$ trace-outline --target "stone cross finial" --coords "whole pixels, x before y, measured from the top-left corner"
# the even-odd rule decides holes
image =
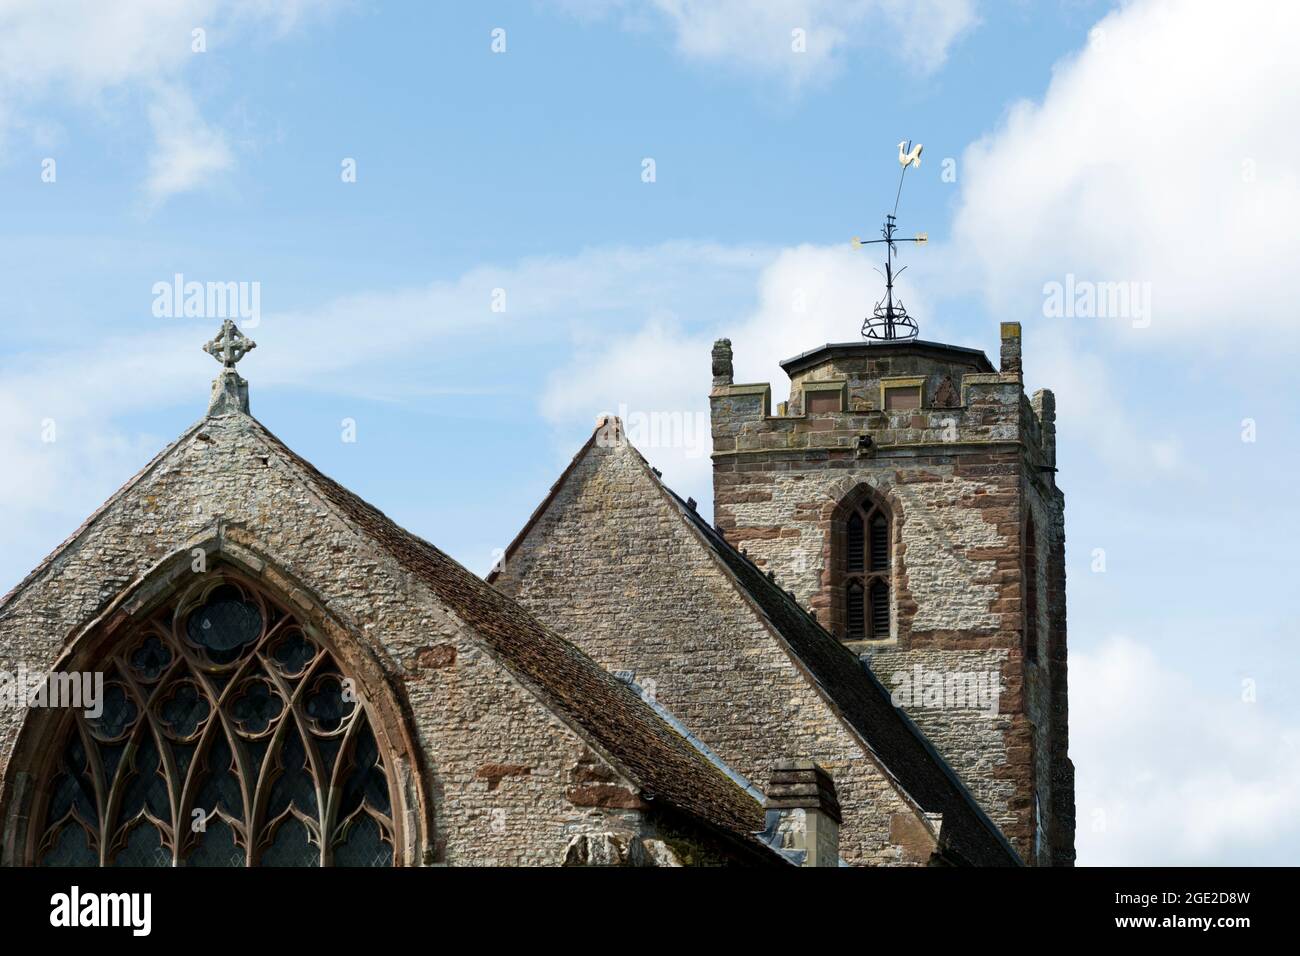
[[[244,335],[231,319],[225,319],[217,337],[204,345],[203,349],[223,364],[224,368],[233,369],[245,354],[256,347],[256,343]]]
[[[256,347],[254,342],[243,334],[230,319],[223,322],[220,332],[202,348],[222,364],[222,368],[212,385],[212,392],[209,407],[209,416],[222,415],[232,412],[249,413],[248,384],[236,371],[235,366],[247,353]]]

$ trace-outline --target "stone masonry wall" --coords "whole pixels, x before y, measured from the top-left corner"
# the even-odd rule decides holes
[[[594,446],[575,465],[557,495],[506,562],[495,583],[610,670],[633,670],[637,680],[736,771],[761,788],[779,761],[792,757],[815,759],[833,776],[844,818],[840,841],[842,858],[853,864],[918,863],[889,839],[894,816],[915,813],[818,694],[650,476],[636,453],[627,445]]]
[[[1055,465],[1055,399],[1049,391],[1035,392],[1027,414],[1040,438],[1031,445],[1025,497],[1026,512],[1032,515],[1038,542],[1037,604],[1039,613],[1039,653],[1037,663],[1026,668],[1026,692],[1035,721],[1034,749],[1035,775],[1040,797],[1046,804],[1041,810],[1046,827],[1046,846],[1039,852],[1044,863],[1069,866],[1074,860],[1074,771],[1068,756],[1068,655],[1066,617],[1064,497],[1048,476]]]
[[[1004,371],[989,372],[987,363],[943,346],[837,347],[799,361],[792,380],[789,414],[772,416],[766,386],[731,384],[729,359],[719,367],[715,348],[713,411],[715,521],[732,543],[767,568],[834,632],[843,634],[841,597],[832,568],[832,532],[837,505],[866,488],[893,513],[893,595],[890,639],[857,644],[886,688],[894,688],[894,673],[911,673],[914,666],[950,674],[1002,673],[999,709],[994,715],[967,707],[913,705],[904,707],[1027,861],[1034,861],[1034,793],[1039,792],[1052,848],[1038,858],[1043,863],[1073,856],[1073,773],[1066,754],[1063,527],[1061,495],[1043,467],[1054,465],[1054,413],[1050,392],[1026,399],[1021,386],[1018,325],[1004,325]],[[1023,530],[1030,509],[1039,534],[1039,635],[1053,634],[1054,645],[1032,666],[1024,655]],[[884,411],[880,403],[880,381],[891,376],[924,380],[922,408]],[[803,414],[805,385],[811,382],[843,382],[843,410]]]
[[[559,865],[574,834],[639,831],[644,821],[634,799],[610,801],[608,794],[628,784],[585,747],[584,742],[483,651],[473,632],[436,602],[427,591],[325,505],[245,418],[233,415],[200,422],[138,484],[116,500],[75,543],[15,592],[0,612],[0,669],[50,668],[72,638],[113,599],[163,558],[210,533],[220,518],[230,540],[267,557],[263,582],[282,593],[293,587],[316,597],[353,638],[334,649],[357,679],[363,697],[378,710],[407,714],[407,728],[416,751],[399,764],[399,778],[415,775],[428,805],[407,807],[408,845],[397,852],[408,863]],[[15,790],[10,760],[27,711],[0,708],[0,775],[7,803]],[[422,816],[433,822],[429,833],[419,823]]]
[[[1019,703],[1019,625],[1002,619],[1019,575],[1014,570],[1019,541],[1005,483],[988,477],[965,477],[965,461],[937,456],[922,461],[883,456],[834,469],[819,461],[803,467],[788,461],[790,470],[727,471],[722,464],[715,473],[715,517],[730,541],[777,575],[777,580],[826,623],[831,619],[830,599],[823,574],[830,557],[830,524],[835,505],[864,482],[889,505],[895,518],[894,577],[895,602],[891,640],[871,647],[871,666],[885,687],[894,690],[894,672],[910,672],[914,665],[949,674],[1000,673],[1002,689],[999,712],[991,714],[968,708],[909,706],[905,708],[1004,832],[1020,834],[1013,842],[1024,855],[1029,754],[1010,751]],[[1015,773],[1020,770],[1026,780],[1018,786]]]

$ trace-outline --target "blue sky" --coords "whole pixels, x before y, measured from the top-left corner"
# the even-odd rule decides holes
[[[10,587],[155,452],[202,413],[215,364],[199,350],[219,321],[154,316],[154,284],[173,279],[259,283],[261,321],[240,323],[260,347],[242,363],[256,416],[312,462],[475,570],[486,571],[604,411],[699,413],[707,409],[709,342],[730,335],[740,378],[787,386],[776,361],[824,342],[850,340],[880,290],[871,262],[846,241],[873,232],[893,200],[900,138],[925,143],[922,167],[909,174],[899,214],[904,231],[927,231],[932,243],[906,255],[906,298],[926,337],[996,351],[999,320],[1023,322],[1027,385],[1058,391],[1061,483],[1067,494],[1073,753],[1077,766],[1081,863],[1286,863],[1300,851],[1300,707],[1286,677],[1295,658],[1295,416],[1288,411],[1297,334],[1289,279],[1300,248],[1292,223],[1300,212],[1299,76],[1284,41],[1298,26],[1290,5],[1248,2],[1230,21],[1210,3],[980,3],[973,0],[643,0],[444,4],[237,0],[47,4],[0,0],[0,453],[1,590]],[[1046,316],[1044,286],[1070,277],[1149,290],[1150,315]],[[679,491],[709,501],[708,449],[692,442],[643,449]],[[344,419],[356,421],[356,442],[341,441]]]

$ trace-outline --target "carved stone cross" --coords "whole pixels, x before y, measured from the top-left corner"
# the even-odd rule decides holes
[[[233,369],[246,353],[256,347],[256,343],[244,335],[236,326],[232,319],[225,319],[217,337],[204,345],[203,349],[229,369]]]

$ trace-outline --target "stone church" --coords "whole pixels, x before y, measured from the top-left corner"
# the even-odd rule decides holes
[[[826,345],[784,362],[791,397],[772,410],[769,385],[733,382],[731,343],[721,339],[712,350],[713,522],[667,487],[612,416],[603,418],[485,581],[315,469],[250,414],[248,385],[235,366],[254,345],[229,321],[205,349],[221,362],[207,411],[0,601],[0,679],[21,687],[19,706],[0,707],[0,862],[5,865],[224,866],[617,865],[646,866],[1070,865],[1074,857],[1073,769],[1068,756],[1063,499],[1055,481],[1055,409],[1050,391],[1023,394],[1019,325],[1004,324],[998,369],[978,350],[911,340]]]

